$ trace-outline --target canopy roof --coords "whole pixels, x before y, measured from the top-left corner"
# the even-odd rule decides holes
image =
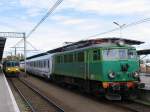
[[[6,38],[0,37],[0,62],[2,59],[3,53],[6,40]]]
[[[140,41],[134,40],[121,38],[117,38],[113,37],[114,38],[103,38],[93,39],[87,40],[83,40],[69,44],[55,49],[50,50],[46,52],[32,56],[27,58],[28,59],[30,59],[46,55],[53,53],[67,51],[67,50],[71,50],[81,48],[90,46],[95,44],[110,43],[116,43],[120,41],[124,42],[125,44],[132,45],[139,45],[145,43]]]
[[[145,50],[141,50],[137,51],[138,55],[146,55],[150,54],[150,49],[143,49]]]
[[[87,40],[83,40],[76,42],[70,44],[65,46],[61,47],[48,51],[48,53],[60,52],[64,51],[71,50],[79,48],[81,48],[96,44],[109,43],[116,43],[120,41],[124,42],[125,44],[132,45],[139,45],[145,43],[140,41],[134,40],[121,38],[117,38],[113,37],[114,38],[103,38],[93,39]]]

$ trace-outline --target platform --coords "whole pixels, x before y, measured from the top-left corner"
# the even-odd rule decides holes
[[[145,84],[145,88],[143,89],[148,90],[150,90],[150,74],[146,73],[140,73],[140,77],[141,83],[144,83]]]
[[[4,74],[2,73],[0,73],[0,112],[20,112],[20,111],[16,103],[15,99],[9,86]]]

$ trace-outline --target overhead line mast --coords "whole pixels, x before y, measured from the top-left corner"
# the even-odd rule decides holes
[[[24,38],[22,39],[13,46],[15,46],[19,43],[23,41],[24,39],[24,54],[25,60],[24,58],[25,62],[25,73],[26,71],[26,55],[27,57],[26,50],[26,44],[27,38],[28,38],[35,32],[33,31],[37,31],[36,30],[47,18],[48,16],[49,18],[50,13],[51,15],[53,11],[61,4],[63,0],[58,0],[49,10],[43,18],[39,21],[37,25],[35,25],[35,27],[29,32],[27,36],[26,35],[25,33],[20,33],[12,32],[14,33],[10,32],[12,33],[7,32],[9,33],[3,33],[5,34],[1,33],[5,36],[13,35],[20,36],[20,35]]]

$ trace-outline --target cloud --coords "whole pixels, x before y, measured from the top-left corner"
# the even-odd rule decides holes
[[[122,1],[118,0],[88,0],[89,1],[85,0],[66,0],[65,4],[67,4],[62,8],[73,8],[74,10],[88,12],[86,11],[99,14],[104,15],[108,14],[110,15],[115,14],[119,15],[119,14],[123,15],[126,14],[131,14],[144,13],[148,13],[150,11],[150,7],[149,6],[150,2],[147,0],[138,0],[140,1],[134,0],[126,0]]]
[[[47,12],[45,11],[47,10],[54,5],[54,4],[56,0],[20,0],[20,2],[21,6],[25,8],[27,10],[27,14],[32,17],[35,17],[42,14],[43,12]]]
[[[150,8],[149,6],[150,2],[149,0],[126,0],[122,1],[118,0],[81,0],[64,0],[62,5],[59,6],[59,11],[63,10],[64,9],[68,10],[72,9],[79,12],[92,13],[98,14],[101,15],[126,15],[130,14],[131,15],[133,14],[138,15],[136,14],[141,14],[146,13],[144,14],[149,14]],[[47,9],[53,5],[57,0],[20,0],[20,4],[28,10],[28,11],[30,15],[33,11],[33,9],[35,13],[35,10],[37,14],[40,14],[42,10]]]
[[[149,15],[150,9],[149,4],[150,4],[149,0],[122,0],[124,1],[116,0],[64,0],[63,2],[53,14],[53,15],[46,20],[31,36],[28,40],[38,49],[43,50],[49,50],[63,45],[63,42],[68,41],[78,41],[83,39],[87,39],[91,35],[103,32],[118,27],[113,24],[113,21],[119,21],[119,23],[123,23],[127,24],[136,21]],[[33,27],[41,18],[46,12],[57,0],[19,0],[20,2],[12,9],[18,9],[19,6],[20,13],[8,10],[10,14],[11,12],[13,16],[2,17],[5,15],[5,10],[4,12],[2,7],[1,11],[3,13],[0,19],[0,25],[1,23],[0,29],[4,31],[10,31],[29,32]],[[139,48],[147,48],[150,41],[149,36],[150,35],[149,30],[150,25],[148,24],[143,24],[133,27],[128,28],[122,31],[123,33],[123,37],[131,39],[143,40],[147,42],[147,46],[146,44]],[[93,38],[104,37],[119,37],[119,31],[109,33],[105,35],[101,35]],[[7,41],[6,49],[8,49],[16,43],[16,39],[12,40]],[[31,49],[29,45],[27,49]],[[16,4],[15,0],[13,4]],[[22,44],[18,46],[23,46],[23,44]]]

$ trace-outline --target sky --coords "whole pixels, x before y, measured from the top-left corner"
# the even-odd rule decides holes
[[[38,52],[28,52],[28,56],[41,52],[53,49],[64,45],[64,42],[73,42],[92,38],[115,37],[120,37],[119,30],[114,32],[105,34],[106,35],[101,35],[94,37],[89,37],[95,34],[104,32],[119,27],[112,22],[118,22],[120,25],[125,24],[127,25],[134,22],[150,17],[150,0],[64,0],[60,5],[32,35],[27,39],[31,44],[40,51]],[[50,8],[54,5],[57,0],[1,0],[0,3],[1,10],[0,11],[0,32],[24,32],[27,34],[37,24]],[[144,44],[136,47],[140,49],[150,48],[150,37],[149,39],[150,33],[149,29],[150,27],[150,22],[146,22],[141,24],[126,28],[122,30],[122,38],[126,38],[131,39],[147,42]],[[4,56],[8,55],[15,50],[11,48],[20,40],[18,39],[7,39],[5,49]],[[33,49],[29,44],[27,48],[29,50]],[[19,47],[23,46],[23,42],[17,45]],[[20,52],[21,49],[18,49],[18,52]]]

